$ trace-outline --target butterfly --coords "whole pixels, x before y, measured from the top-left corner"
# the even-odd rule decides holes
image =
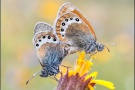
[[[85,50],[86,53],[94,53],[97,51],[102,51],[104,48],[105,47],[109,50],[105,45],[98,42],[97,43],[97,39],[94,30],[91,25],[88,21],[76,6],[68,2],[64,4],[63,4],[60,9],[57,15],[57,17],[54,23],[54,25],[53,27],[50,25],[46,23],[42,22],[37,23],[34,30],[33,44],[34,44],[37,54],[37,56],[42,67],[42,70],[34,74],[26,83],[26,85],[29,81],[30,80],[39,73],[41,77],[47,77],[54,76],[59,73],[59,67],[61,63],[65,56],[66,56],[69,54],[76,53],[76,52]],[[53,78],[56,80],[56,78],[54,77]]]
[[[60,73],[59,67],[63,59],[67,54],[67,46],[63,44],[59,44],[59,41],[55,34],[53,34],[53,30],[52,26],[48,24],[43,22],[40,22],[36,24],[34,31],[33,43],[37,53],[37,56],[42,67],[42,70],[34,74],[26,83],[27,85],[29,81],[35,76],[36,76],[39,72],[41,77],[50,77],[56,80],[55,75],[58,75],[56,74]]]
[[[70,48],[68,52],[69,54],[74,53],[76,53],[78,51],[85,51],[87,53],[92,53],[90,54],[96,53],[97,50],[98,52],[103,50],[105,46],[109,52],[109,50],[105,45],[98,42],[96,36],[96,35],[93,28],[86,18],[84,16],[76,6],[71,3],[67,2],[68,3],[63,4],[60,9],[57,15],[57,17],[54,24],[54,30],[56,30],[56,34],[60,40],[61,41],[66,44],[69,45]]]

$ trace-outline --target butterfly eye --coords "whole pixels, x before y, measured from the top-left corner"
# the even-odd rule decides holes
[[[73,20],[73,18],[70,18],[70,20]]]
[[[56,38],[54,38],[53,41],[56,41]]]
[[[79,18],[74,19],[77,21],[79,21]]]
[[[62,26],[65,26],[65,23],[63,21]]]
[[[40,44],[36,44],[37,48],[39,45]]]
[[[48,40],[49,39],[52,37],[48,36]]]
[[[62,27],[61,29],[62,33],[64,30]]]
[[[41,37],[44,39],[45,37],[46,36]]]
[[[64,37],[64,35],[61,36]]]
[[[41,40],[38,41],[41,42]]]
[[[66,23],[68,20],[69,19],[65,19]]]

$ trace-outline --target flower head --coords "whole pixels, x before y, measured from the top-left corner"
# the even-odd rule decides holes
[[[75,69],[73,70],[66,71],[68,72],[63,76],[62,75],[59,81],[59,83],[57,89],[58,90],[85,90],[86,88],[90,90],[94,90],[94,86],[97,84],[104,86],[112,90],[115,89],[114,85],[112,85],[114,84],[108,81],[100,80],[96,79],[96,78],[98,74],[98,72],[96,71],[88,75],[87,75],[91,68],[91,66],[94,64],[90,61],[95,57],[93,56],[89,59],[91,60],[87,60],[83,59],[85,58],[85,52],[81,52],[75,65]]]

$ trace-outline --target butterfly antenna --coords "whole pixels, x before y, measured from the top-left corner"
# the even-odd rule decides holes
[[[109,48],[105,46],[108,51],[109,53],[110,51],[110,49]]]
[[[116,46],[116,43],[108,43],[114,46]]]
[[[69,66],[61,65],[59,65],[68,69],[68,68],[72,68]]]
[[[36,76],[37,74],[42,73],[40,72],[42,71],[38,72],[34,74],[33,75],[29,80],[27,80],[26,84],[28,84],[30,80]]]
[[[95,53],[89,54],[89,58],[88,56],[87,60],[91,58],[90,57],[96,54],[98,52],[93,52]]]
[[[105,44],[110,44],[114,46],[118,45],[115,43],[107,43]]]

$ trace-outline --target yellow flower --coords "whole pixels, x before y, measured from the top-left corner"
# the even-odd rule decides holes
[[[87,60],[83,59],[85,58],[85,52],[84,52],[80,53],[80,54],[77,61],[75,65],[75,69],[73,70],[69,70],[65,76],[61,77],[60,82],[61,82],[61,86],[65,86],[63,87],[65,88],[62,87],[57,87],[57,90],[64,90],[64,89],[69,90],[66,88],[73,88],[70,90],[85,90],[87,88],[90,90],[94,90],[94,86],[97,84],[104,86],[112,90],[116,89],[115,88],[113,84],[114,83],[112,83],[108,81],[100,80],[96,79],[96,78],[98,74],[98,72],[96,71],[88,75],[87,75],[91,68],[91,66],[94,64],[90,61],[94,58],[96,57],[94,56],[93,56],[89,59],[91,60]],[[64,84],[62,85],[62,83],[69,83],[65,85]],[[84,88],[82,88],[78,87],[80,86]],[[81,85],[80,82],[80,78],[81,80]],[[62,89],[60,88],[64,88],[63,89]]]

